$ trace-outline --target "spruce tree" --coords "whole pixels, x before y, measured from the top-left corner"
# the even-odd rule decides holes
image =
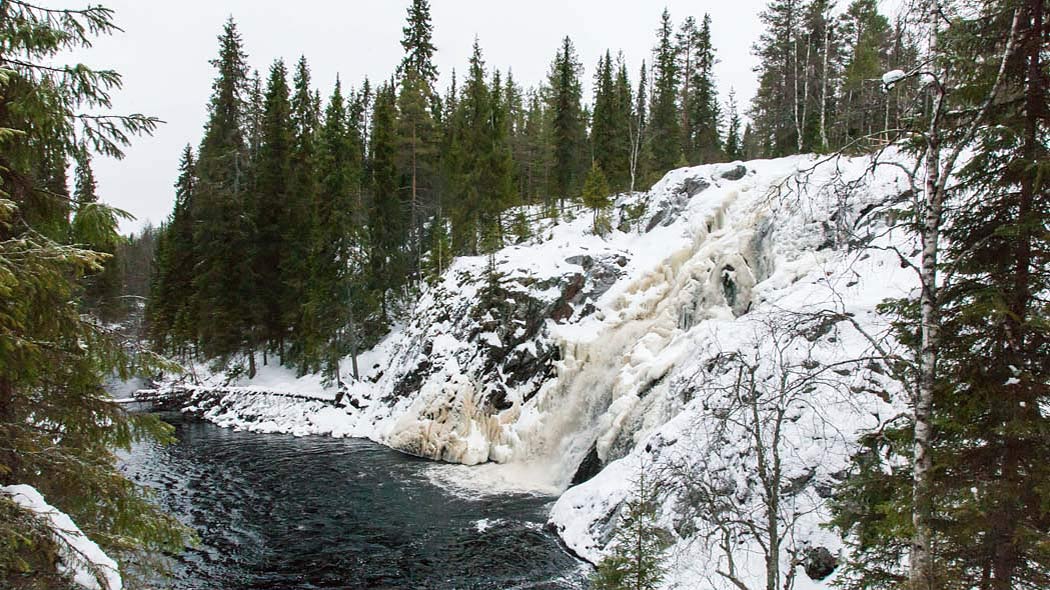
[[[288,185],[288,199],[283,207],[285,247],[280,256],[279,271],[284,282],[279,307],[282,314],[282,324],[290,329],[293,340],[287,352],[295,359],[301,352],[303,344],[298,340],[299,328],[302,319],[302,303],[306,298],[307,289],[306,280],[309,275],[309,239],[303,239],[304,227],[309,234],[313,208],[319,189],[319,180],[317,174],[317,135],[320,122],[320,101],[312,89],[311,72],[305,56],[301,56],[296,65],[291,87],[291,123],[293,139]],[[285,332],[280,335],[275,343],[280,362],[284,363],[286,351]]]
[[[623,154],[620,148],[625,140],[618,126],[622,115],[620,111],[621,105],[613,77],[611,54],[607,51],[599,61],[595,76],[595,86],[591,127],[591,148],[593,160],[601,170],[610,171],[613,186],[622,187],[627,179],[619,171],[625,170]]]
[[[395,88],[392,82],[386,82],[378,89],[372,115],[368,162],[370,179],[371,206],[368,214],[370,241],[370,276],[373,294],[381,304],[381,323],[385,326],[390,320],[389,301],[393,291],[405,282],[404,252],[403,248],[405,232],[404,208],[399,188],[396,157],[397,149],[396,125],[397,121]]]
[[[548,109],[551,119],[551,139],[553,149],[549,191],[564,206],[565,199],[577,193],[585,163],[584,155],[586,136],[585,121],[581,104],[582,90],[580,79],[582,69],[570,37],[565,37],[552,64],[548,78]]]
[[[433,117],[437,71],[432,59],[435,49],[433,45],[429,3],[425,0],[414,0],[409,7],[401,45],[406,53],[399,67],[400,83],[398,99],[399,120],[399,168],[407,179],[410,215],[408,236],[413,268],[418,268],[422,254],[422,225],[426,212],[434,210],[432,192],[435,184],[434,175],[437,169],[434,162],[436,131]]]
[[[480,184],[484,157],[490,146],[490,127],[492,119],[492,101],[479,42],[475,40],[467,78],[458,100],[452,123],[452,152],[448,155],[453,167],[451,171],[454,202],[448,203],[452,224],[452,235],[453,251],[458,254],[476,255],[478,251],[478,233],[481,229],[479,216],[484,205]]]
[[[654,50],[652,101],[649,116],[648,131],[650,138],[654,171],[661,174],[679,166],[682,162],[681,137],[681,124],[678,99],[680,76],[676,49],[673,39],[673,26],[669,12],[665,9],[661,17],[661,23],[657,31],[657,44]]]
[[[699,162],[697,139],[694,127],[699,122],[695,120],[698,88],[697,84],[702,80],[698,74],[701,57],[700,31],[693,16],[689,16],[683,22],[676,36],[676,52],[681,81],[680,101],[682,152],[683,156],[688,164],[692,165]]]
[[[199,257],[194,279],[195,309],[200,315],[197,322],[201,349],[206,357],[224,357],[252,348],[252,316],[249,304],[252,279],[251,257],[244,254],[250,250],[250,229],[246,206],[249,171],[246,140],[244,131],[247,112],[248,72],[240,35],[232,18],[227,21],[219,38],[220,55],[210,63],[218,70],[209,104],[209,116],[198,155],[197,168],[198,182],[193,201],[194,245]]]
[[[90,152],[120,159],[132,136],[153,131],[158,121],[152,117],[109,114],[112,93],[122,85],[119,73],[85,66],[56,63],[60,56],[89,48],[96,36],[117,32],[111,10],[99,7],[66,10],[11,0],[0,7],[0,156],[0,282],[4,294],[0,301],[0,485],[30,485],[42,494],[46,501],[71,517],[85,534],[119,562],[124,574],[152,550],[180,551],[188,535],[174,518],[164,516],[143,490],[121,474],[115,450],[128,450],[135,440],[169,440],[171,429],[154,416],[128,414],[113,401],[104,385],[114,375],[125,378],[159,369],[155,357],[126,350],[121,342],[79,307],[79,279],[102,268],[108,257],[103,253],[69,244],[68,203],[74,200],[57,169],[42,175],[41,146],[49,146],[49,166]],[[69,587],[74,584],[68,569],[71,548],[65,546],[50,520],[19,507],[8,494],[0,493],[0,586],[38,588]],[[113,243],[117,238],[117,211],[95,201],[91,223],[82,223],[80,240],[93,244]],[[51,199],[61,199],[66,205],[50,209]],[[100,573],[93,582],[100,586],[108,582]]]
[[[656,515],[657,487],[644,472],[639,474],[630,497],[626,499],[620,510],[620,519],[611,545],[612,551],[599,565],[591,581],[593,590],[654,590],[660,586],[665,576],[662,554],[664,547],[655,519]]]
[[[609,223],[604,214],[611,203],[609,186],[604,173],[596,161],[591,167],[586,178],[581,195],[584,206],[592,210],[592,230],[597,235],[603,235],[609,231]]]
[[[888,20],[878,12],[875,0],[853,0],[843,18],[843,33],[847,40],[845,51],[847,58],[843,73],[841,114],[837,126],[840,130],[837,144],[844,145],[865,136],[869,136],[885,128],[885,92],[879,80],[887,69],[890,44],[890,28]]]
[[[726,157],[730,160],[738,160],[744,157],[742,144],[743,140],[741,136],[741,122],[735,95],[735,90],[730,89],[729,96],[726,108],[728,116],[726,137],[724,149]]]
[[[965,195],[951,213],[946,255],[957,270],[944,289],[942,369],[943,399],[935,401],[935,412],[951,418],[937,438],[938,496],[945,499],[943,530],[951,550],[945,553],[966,565],[971,579],[979,579],[994,590],[1046,586],[1050,581],[1050,467],[1045,460],[1050,452],[1050,333],[1050,304],[1042,294],[1050,293],[1050,55],[1046,52],[1050,38],[1045,1],[984,1],[976,18],[951,32],[947,47],[973,67],[964,70],[962,85],[987,93],[1003,69],[1001,100],[991,101],[987,121],[976,140],[977,151],[959,175]],[[1013,29],[1016,46],[1004,64],[1000,58]]]
[[[513,163],[509,142],[507,120],[509,116],[509,108],[504,96],[500,73],[496,71],[493,75],[490,93],[490,117],[484,128],[485,142],[478,147],[481,151],[479,186],[481,205],[479,215],[479,228],[481,232],[481,250],[486,253],[491,253],[503,246],[504,230],[501,219],[503,210],[514,202]]]
[[[526,151],[525,161],[521,170],[525,186],[524,197],[530,203],[535,203],[542,197],[549,200],[551,194],[545,190],[549,183],[550,167],[552,152],[549,140],[550,136],[549,118],[541,91],[533,90],[529,95],[524,134],[525,135]],[[549,201],[546,206],[550,208]]]
[[[529,147],[526,123],[527,115],[524,92],[514,79],[512,71],[508,70],[503,90],[503,98],[507,115],[505,119],[507,139],[511,151],[513,183],[513,189],[517,196],[518,200],[516,204],[524,205],[528,197],[527,175],[523,172],[528,168],[529,158]]]
[[[305,334],[301,337],[305,342],[304,369],[311,370],[321,367],[328,379],[338,379],[338,359],[350,348],[355,353],[357,334],[355,320],[363,315],[364,310],[358,305],[363,299],[364,286],[360,280],[366,268],[361,259],[362,245],[362,232],[357,191],[363,171],[357,134],[348,124],[350,120],[339,80],[328,103],[319,135],[318,174],[321,185],[313,209],[310,258],[310,273],[307,298],[303,310]]]
[[[194,196],[197,182],[195,157],[191,145],[184,148],[179,167],[179,175],[175,185],[175,201],[173,210],[161,232],[156,258],[156,270],[151,284],[147,310],[147,320],[150,338],[156,350],[184,357],[196,341],[198,316],[193,307],[196,301],[193,278],[197,262],[196,249],[194,242]]]
[[[721,116],[713,70],[716,59],[711,37],[711,19],[709,14],[705,14],[696,39],[696,66],[691,74],[692,80],[689,84],[693,89],[688,102],[683,102],[683,110],[690,113],[687,118],[691,123],[688,133],[689,138],[684,144],[691,146],[692,154],[686,153],[687,160],[691,163],[707,163],[721,160],[724,154],[719,131]]]
[[[259,331],[258,338],[269,349],[279,347],[288,328],[285,305],[292,300],[292,294],[285,293],[291,282],[286,274],[289,265],[284,260],[295,241],[302,241],[300,232],[290,232],[288,225],[297,221],[288,215],[292,195],[289,184],[292,174],[294,139],[291,115],[290,92],[287,80],[287,72],[283,61],[277,59],[271,67],[266,86],[260,134],[260,143],[255,172],[255,192],[250,211],[254,230],[252,251],[254,287],[251,299]]]
[[[634,113],[633,96],[627,67],[621,52],[618,58],[617,71],[613,87],[612,134],[616,139],[613,145],[612,155],[610,159],[609,177],[611,188],[617,192],[629,190],[631,182],[631,165],[632,129],[634,122]]]
[[[766,28],[752,50],[760,62],[755,71],[758,75],[759,85],[751,106],[752,131],[754,143],[763,157],[776,157],[798,152],[800,139],[796,126],[798,99],[800,95],[798,40],[801,18],[801,2],[797,0],[771,0],[759,17]]]

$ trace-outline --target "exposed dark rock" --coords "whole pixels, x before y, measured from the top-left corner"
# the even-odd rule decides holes
[[[819,318],[816,322],[805,328],[802,335],[810,342],[814,342],[830,333],[840,319],[833,316],[824,316]]]
[[[803,563],[807,576],[814,581],[820,581],[825,579],[834,572],[838,564],[837,558],[825,547],[807,548]]]
[[[747,171],[746,167],[744,165],[740,164],[722,173],[721,177],[724,179],[734,181],[742,179],[746,175]]]
[[[644,399],[654,388],[662,383],[667,377],[667,373],[664,374],[653,380],[649,382],[639,391],[638,395],[639,399]]]
[[[509,401],[505,389],[497,384],[497,389],[488,395],[486,399],[487,404],[496,412],[508,409],[513,406],[513,402]]]
[[[579,465],[571,481],[571,486],[579,485],[589,480],[595,476],[602,470],[603,466],[597,452],[596,445],[593,443],[587,455]]]
[[[731,265],[727,264],[723,269],[721,282],[723,294],[726,302],[730,307],[735,307],[737,299],[736,299],[738,290],[735,282],[733,279],[735,268]]]
[[[594,261],[592,257],[588,255],[575,255],[566,259],[566,263],[581,266],[585,271],[590,269],[593,265]]]
[[[792,496],[797,494],[802,491],[809,482],[814,478],[815,470],[811,468],[796,478],[789,478],[785,485],[781,486],[781,494],[784,496]]]
[[[569,282],[564,289],[561,296],[550,314],[550,318],[558,322],[565,320],[571,317],[574,311],[572,304],[578,294],[582,292],[585,284],[585,277],[581,274],[574,274],[570,276]]]
[[[691,198],[710,187],[710,183],[703,179],[694,177],[685,179],[682,183],[680,190],[690,198]]]
[[[401,399],[418,391],[424,381],[431,373],[434,367],[430,360],[425,358],[412,370],[405,374],[396,384],[393,388],[391,394],[383,398],[383,402],[389,402],[397,399]]]
[[[654,214],[647,225],[645,231],[647,233],[651,231],[659,225],[661,221],[663,221],[666,212],[662,210]]]

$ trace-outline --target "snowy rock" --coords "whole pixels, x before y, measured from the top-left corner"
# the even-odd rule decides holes
[[[747,174],[747,168],[742,164],[738,164],[721,173],[721,178],[732,181],[736,181],[741,179]]]
[[[811,580],[820,581],[829,577],[834,571],[838,565],[838,561],[834,555],[825,547],[809,548],[805,554],[804,566],[806,574]]]

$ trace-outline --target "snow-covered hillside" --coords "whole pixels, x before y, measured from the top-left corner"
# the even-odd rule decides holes
[[[869,160],[800,156],[776,160],[702,166],[671,171],[647,193],[619,197],[613,210],[613,232],[603,238],[592,234],[590,213],[544,227],[531,239],[487,257],[459,258],[436,285],[423,291],[410,314],[376,347],[360,356],[363,378],[338,400],[316,377],[297,381],[269,367],[255,383],[236,383],[222,395],[199,393],[191,406],[219,424],[259,430],[366,437],[419,456],[476,466],[462,475],[480,485],[562,492],[550,520],[571,550],[594,562],[607,550],[622,501],[631,494],[641,468],[666,480],[658,517],[670,545],[671,572],[667,587],[729,588],[731,575],[753,588],[766,571],[757,537],[732,530],[730,516],[759,520],[769,494],[758,460],[777,459],[784,544],[783,573],[797,570],[796,588],[823,587],[841,543],[825,529],[829,491],[840,480],[858,434],[897,415],[886,367],[871,357],[871,340],[885,331],[874,309],[884,298],[905,295],[916,282],[889,245],[908,255],[907,237],[888,229],[884,219],[907,189],[899,168],[884,165],[869,171]],[[317,400],[265,395],[262,390],[313,395]]]

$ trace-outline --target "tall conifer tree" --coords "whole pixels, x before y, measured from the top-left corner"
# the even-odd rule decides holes
[[[595,73],[594,94],[591,127],[591,147],[592,159],[605,172],[611,171],[622,163],[617,161],[617,142],[622,141],[623,137],[617,137],[616,121],[618,102],[614,85],[611,56],[607,51],[599,60]],[[624,179],[616,178],[612,183],[617,186]]]
[[[227,21],[219,38],[220,52],[212,64],[218,71],[209,105],[209,115],[197,163],[198,184],[194,200],[194,243],[199,254],[197,270],[194,274],[195,309],[200,315],[198,325],[202,351],[207,357],[226,356],[255,346],[250,342],[252,318],[248,304],[252,280],[251,257],[244,254],[250,250],[250,232],[246,212],[246,195],[248,183],[248,150],[244,131],[248,110],[248,71],[240,34],[232,18]]]
[[[434,175],[436,167],[433,161],[437,137],[433,116],[436,99],[434,87],[438,72],[432,60],[435,49],[432,40],[432,25],[430,21],[430,8],[427,0],[413,0],[409,8],[401,42],[405,55],[398,69],[400,80],[398,100],[399,118],[399,168],[408,180],[407,184],[409,209],[408,246],[414,269],[418,269],[422,255],[422,226],[425,214],[434,210],[432,192],[435,184]]]
[[[678,99],[680,75],[670,13],[665,9],[661,16],[661,22],[657,32],[657,44],[654,50],[654,77],[648,130],[651,138],[651,147],[654,167],[656,172],[661,174],[682,164],[681,139],[681,124]]]
[[[378,89],[372,115],[369,160],[371,203],[369,214],[371,282],[374,295],[381,303],[381,320],[384,325],[390,320],[389,300],[393,290],[403,284],[405,279],[404,254],[403,249],[405,233],[404,208],[399,187],[397,168],[397,135],[396,91],[393,82],[386,82]]]
[[[306,298],[310,241],[302,236],[302,228],[309,228],[313,207],[319,191],[319,180],[316,173],[317,159],[317,135],[320,122],[320,99],[312,89],[311,72],[305,56],[301,56],[296,65],[291,88],[290,117],[293,139],[288,185],[288,199],[283,208],[286,222],[286,247],[280,256],[280,271],[284,284],[280,307],[283,317],[282,323],[290,328],[293,339],[289,351],[294,358],[301,350],[302,344],[296,341],[297,328],[302,320],[302,303]],[[286,346],[285,333],[275,344],[281,363],[285,361]]]
[[[196,249],[194,243],[194,197],[197,183],[196,163],[192,147],[187,144],[183,151],[179,167],[179,175],[175,185],[175,201],[173,210],[161,233],[156,259],[156,271],[151,285],[147,311],[150,338],[157,350],[185,357],[196,342],[198,315],[193,307],[197,299],[194,294],[194,275],[197,263]]]
[[[290,184],[294,143],[291,114],[290,91],[287,80],[287,72],[283,61],[277,60],[271,67],[266,87],[260,132],[259,151],[256,167],[254,203],[251,212],[254,224],[253,273],[255,281],[252,299],[258,324],[259,338],[268,349],[280,346],[287,331],[289,316],[284,306],[295,296],[286,292],[291,283],[285,273],[289,266],[285,261],[290,249],[298,249],[290,242],[303,239],[289,231],[288,225],[297,221],[288,215],[291,196]]]
[[[548,79],[548,109],[551,120],[551,139],[553,146],[553,156],[549,192],[561,202],[577,193],[586,164],[584,157],[586,136],[585,120],[581,103],[582,89],[580,79],[582,68],[571,39],[565,37],[552,64]]]

